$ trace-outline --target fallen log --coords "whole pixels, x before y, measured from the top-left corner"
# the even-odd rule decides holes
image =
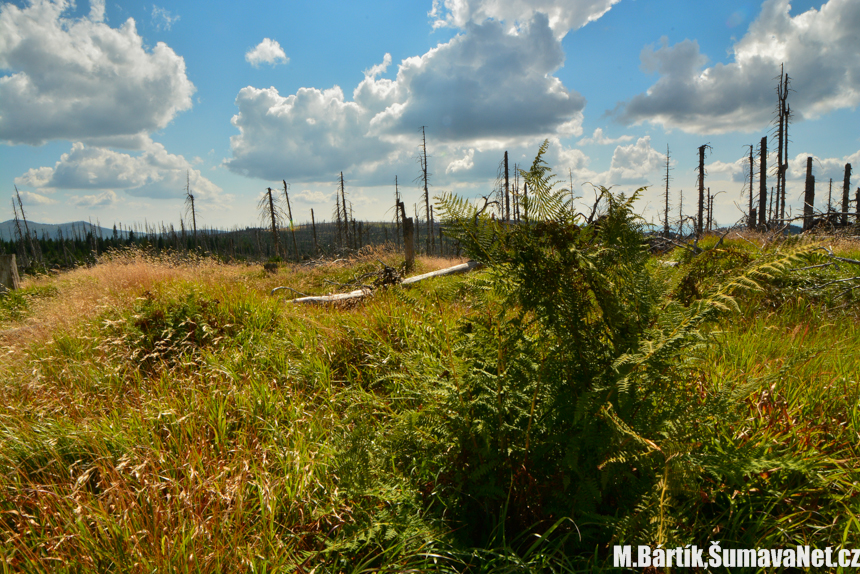
[[[360,298],[372,293],[372,291],[368,289],[360,289],[348,293],[344,293],[321,296],[310,296],[302,297],[290,300],[287,302],[296,303],[307,303],[311,304],[322,303],[330,303],[339,302],[351,299]]]
[[[369,288],[363,288],[344,293],[320,296],[305,296],[290,300],[287,302],[313,304],[332,303],[361,298],[372,294],[373,290]],[[404,286],[410,286],[427,279],[471,271],[475,269],[479,268],[483,265],[475,261],[468,261],[468,262],[447,268],[404,279],[400,284]],[[287,289],[284,287],[278,287],[272,290],[272,294],[281,289]]]
[[[468,261],[468,262],[451,267],[404,279],[401,284],[404,285],[411,285],[420,281],[431,278],[470,271],[478,268],[483,265],[475,261]]]

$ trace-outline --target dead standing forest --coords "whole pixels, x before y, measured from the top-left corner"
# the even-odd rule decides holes
[[[280,189],[266,188],[257,205],[262,227],[225,230],[209,228],[199,218],[199,205],[189,184],[185,190],[185,213],[177,230],[172,224],[147,223],[125,226],[114,224],[112,231],[105,232],[98,223],[80,223],[64,233],[59,229],[53,234],[32,232],[17,187],[12,202],[15,237],[0,242],[0,254],[16,254],[19,272],[24,273],[91,263],[108,250],[132,246],[153,249],[156,253],[193,251],[231,261],[297,261],[356,252],[365,246],[389,244],[402,250],[405,219],[412,218],[413,242],[417,253],[444,256],[458,255],[461,247],[446,235],[433,210],[426,132],[423,126],[417,159],[419,174],[415,179],[421,192],[416,202],[407,205],[395,175],[390,222],[356,221],[342,171],[336,179],[335,204],[330,214],[311,213],[300,223],[293,212],[289,194],[290,183],[284,180]],[[733,226],[759,230],[836,229],[860,221],[860,186],[851,194],[852,165],[845,164],[843,181],[832,182],[816,182],[812,157],[807,158],[805,184],[800,213],[793,213],[788,205],[787,176],[792,112],[788,99],[791,87],[789,74],[779,73],[772,132],[749,146],[745,179],[737,203],[745,213]],[[706,143],[697,148],[697,186],[692,205],[685,210],[683,190],[672,196],[671,153],[667,145],[662,208],[659,213],[664,240],[695,238],[716,228],[713,210],[715,196],[707,185],[705,159],[712,146]],[[507,151],[499,165],[495,186],[484,199],[484,207],[498,219],[508,222],[522,222],[522,200],[528,196],[528,186],[523,181],[520,166],[509,165]],[[776,163],[768,166],[769,150],[776,149]],[[570,181],[571,207],[575,198]],[[826,201],[821,190],[826,186]]]

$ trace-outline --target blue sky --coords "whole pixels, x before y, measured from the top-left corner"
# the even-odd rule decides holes
[[[188,177],[204,224],[215,227],[255,225],[257,199],[266,187],[289,182],[295,220],[326,217],[333,211],[335,181],[342,170],[358,218],[389,219],[395,175],[408,204],[419,202],[417,153],[422,125],[426,126],[432,192],[454,191],[472,197],[490,192],[504,151],[518,164],[529,164],[543,139],[550,139],[549,163],[580,196],[591,197],[590,182],[626,191],[650,185],[640,206],[648,219],[658,219],[666,146],[671,146],[673,202],[682,189],[689,206],[696,181],[697,146],[710,143],[706,184],[716,193],[715,214],[721,224],[742,218],[745,147],[770,134],[780,63],[793,80],[788,204],[799,209],[806,155],[814,155],[817,181],[841,183],[844,163],[860,164],[860,3],[855,0],[692,3],[686,0],[441,0],[422,2],[175,2],[167,4],[35,0],[0,3],[0,175],[10,195],[17,184],[30,219],[45,222],[91,219],[103,224],[163,221],[178,224]]]

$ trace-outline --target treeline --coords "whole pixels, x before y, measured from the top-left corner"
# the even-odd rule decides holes
[[[269,229],[249,227],[226,230],[199,228],[195,233],[183,226],[178,231],[171,225],[148,225],[125,228],[114,226],[113,232],[105,235],[98,226],[79,227],[65,234],[60,230],[52,236],[43,231],[41,235],[23,230],[21,236],[10,240],[0,239],[0,254],[15,254],[19,271],[23,273],[39,272],[48,269],[68,268],[95,263],[99,256],[111,250],[133,247],[150,250],[155,253],[196,253],[200,255],[216,257],[225,261],[300,261],[323,256],[344,256],[368,246],[390,245],[400,249],[403,240],[397,223],[358,221],[351,219],[348,226],[336,221],[309,222],[275,230],[275,234]],[[455,242],[444,236],[440,224],[433,223],[435,253],[445,256],[456,255],[459,249]],[[429,228],[417,225],[415,246],[423,246],[420,240]]]

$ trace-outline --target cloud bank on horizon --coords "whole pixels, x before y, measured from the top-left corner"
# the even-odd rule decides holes
[[[191,113],[197,88],[189,77],[185,59],[163,40],[150,47],[131,16],[114,28],[106,21],[104,0],[91,0],[87,16],[73,17],[71,0],[30,0],[24,8],[5,2],[0,8],[0,139],[7,146],[41,146],[50,142],[68,142],[70,149],[51,165],[32,166],[13,180],[39,205],[52,205],[57,191],[77,191],[67,200],[78,206],[102,209],[120,204],[127,196],[155,200],[180,198],[187,177],[200,197],[224,208],[232,200],[216,182],[219,170],[253,180],[276,181],[285,178],[308,186],[296,198],[311,204],[329,196],[310,188],[342,171],[359,187],[391,185],[395,173],[412,173],[421,125],[432,135],[435,182],[451,187],[484,184],[494,175],[503,150],[528,162],[542,139],[552,140],[548,161],[577,181],[608,185],[644,185],[656,182],[666,155],[651,144],[660,133],[641,129],[643,125],[704,136],[766,130],[774,114],[773,78],[783,63],[792,78],[794,121],[814,119],[838,110],[854,110],[860,102],[860,4],[854,0],[829,0],[819,8],[792,15],[788,0],[764,0],[761,12],[731,49],[731,61],[710,66],[696,39],[645,45],[639,55],[641,72],[658,76],[647,91],[627,97],[605,115],[636,133],[609,137],[609,127],[589,127],[590,136],[582,137],[589,113],[598,118],[603,110],[587,111],[586,97],[559,78],[565,62],[564,40],[610,13],[621,0],[434,0],[428,8],[428,30],[449,30],[453,36],[395,64],[389,52],[368,69],[354,86],[304,86],[290,90],[248,84],[237,91],[233,118],[213,118],[225,124],[230,154],[205,177],[196,160],[188,160],[155,141],[180,114]],[[260,71],[295,68],[279,41],[260,32],[243,54],[246,68]],[[714,161],[711,171],[736,182],[743,174],[740,161]],[[153,5],[153,27],[166,32],[180,17]],[[594,159],[605,146],[615,146],[605,169],[596,168]],[[819,164],[832,167],[857,153],[822,159]]]

